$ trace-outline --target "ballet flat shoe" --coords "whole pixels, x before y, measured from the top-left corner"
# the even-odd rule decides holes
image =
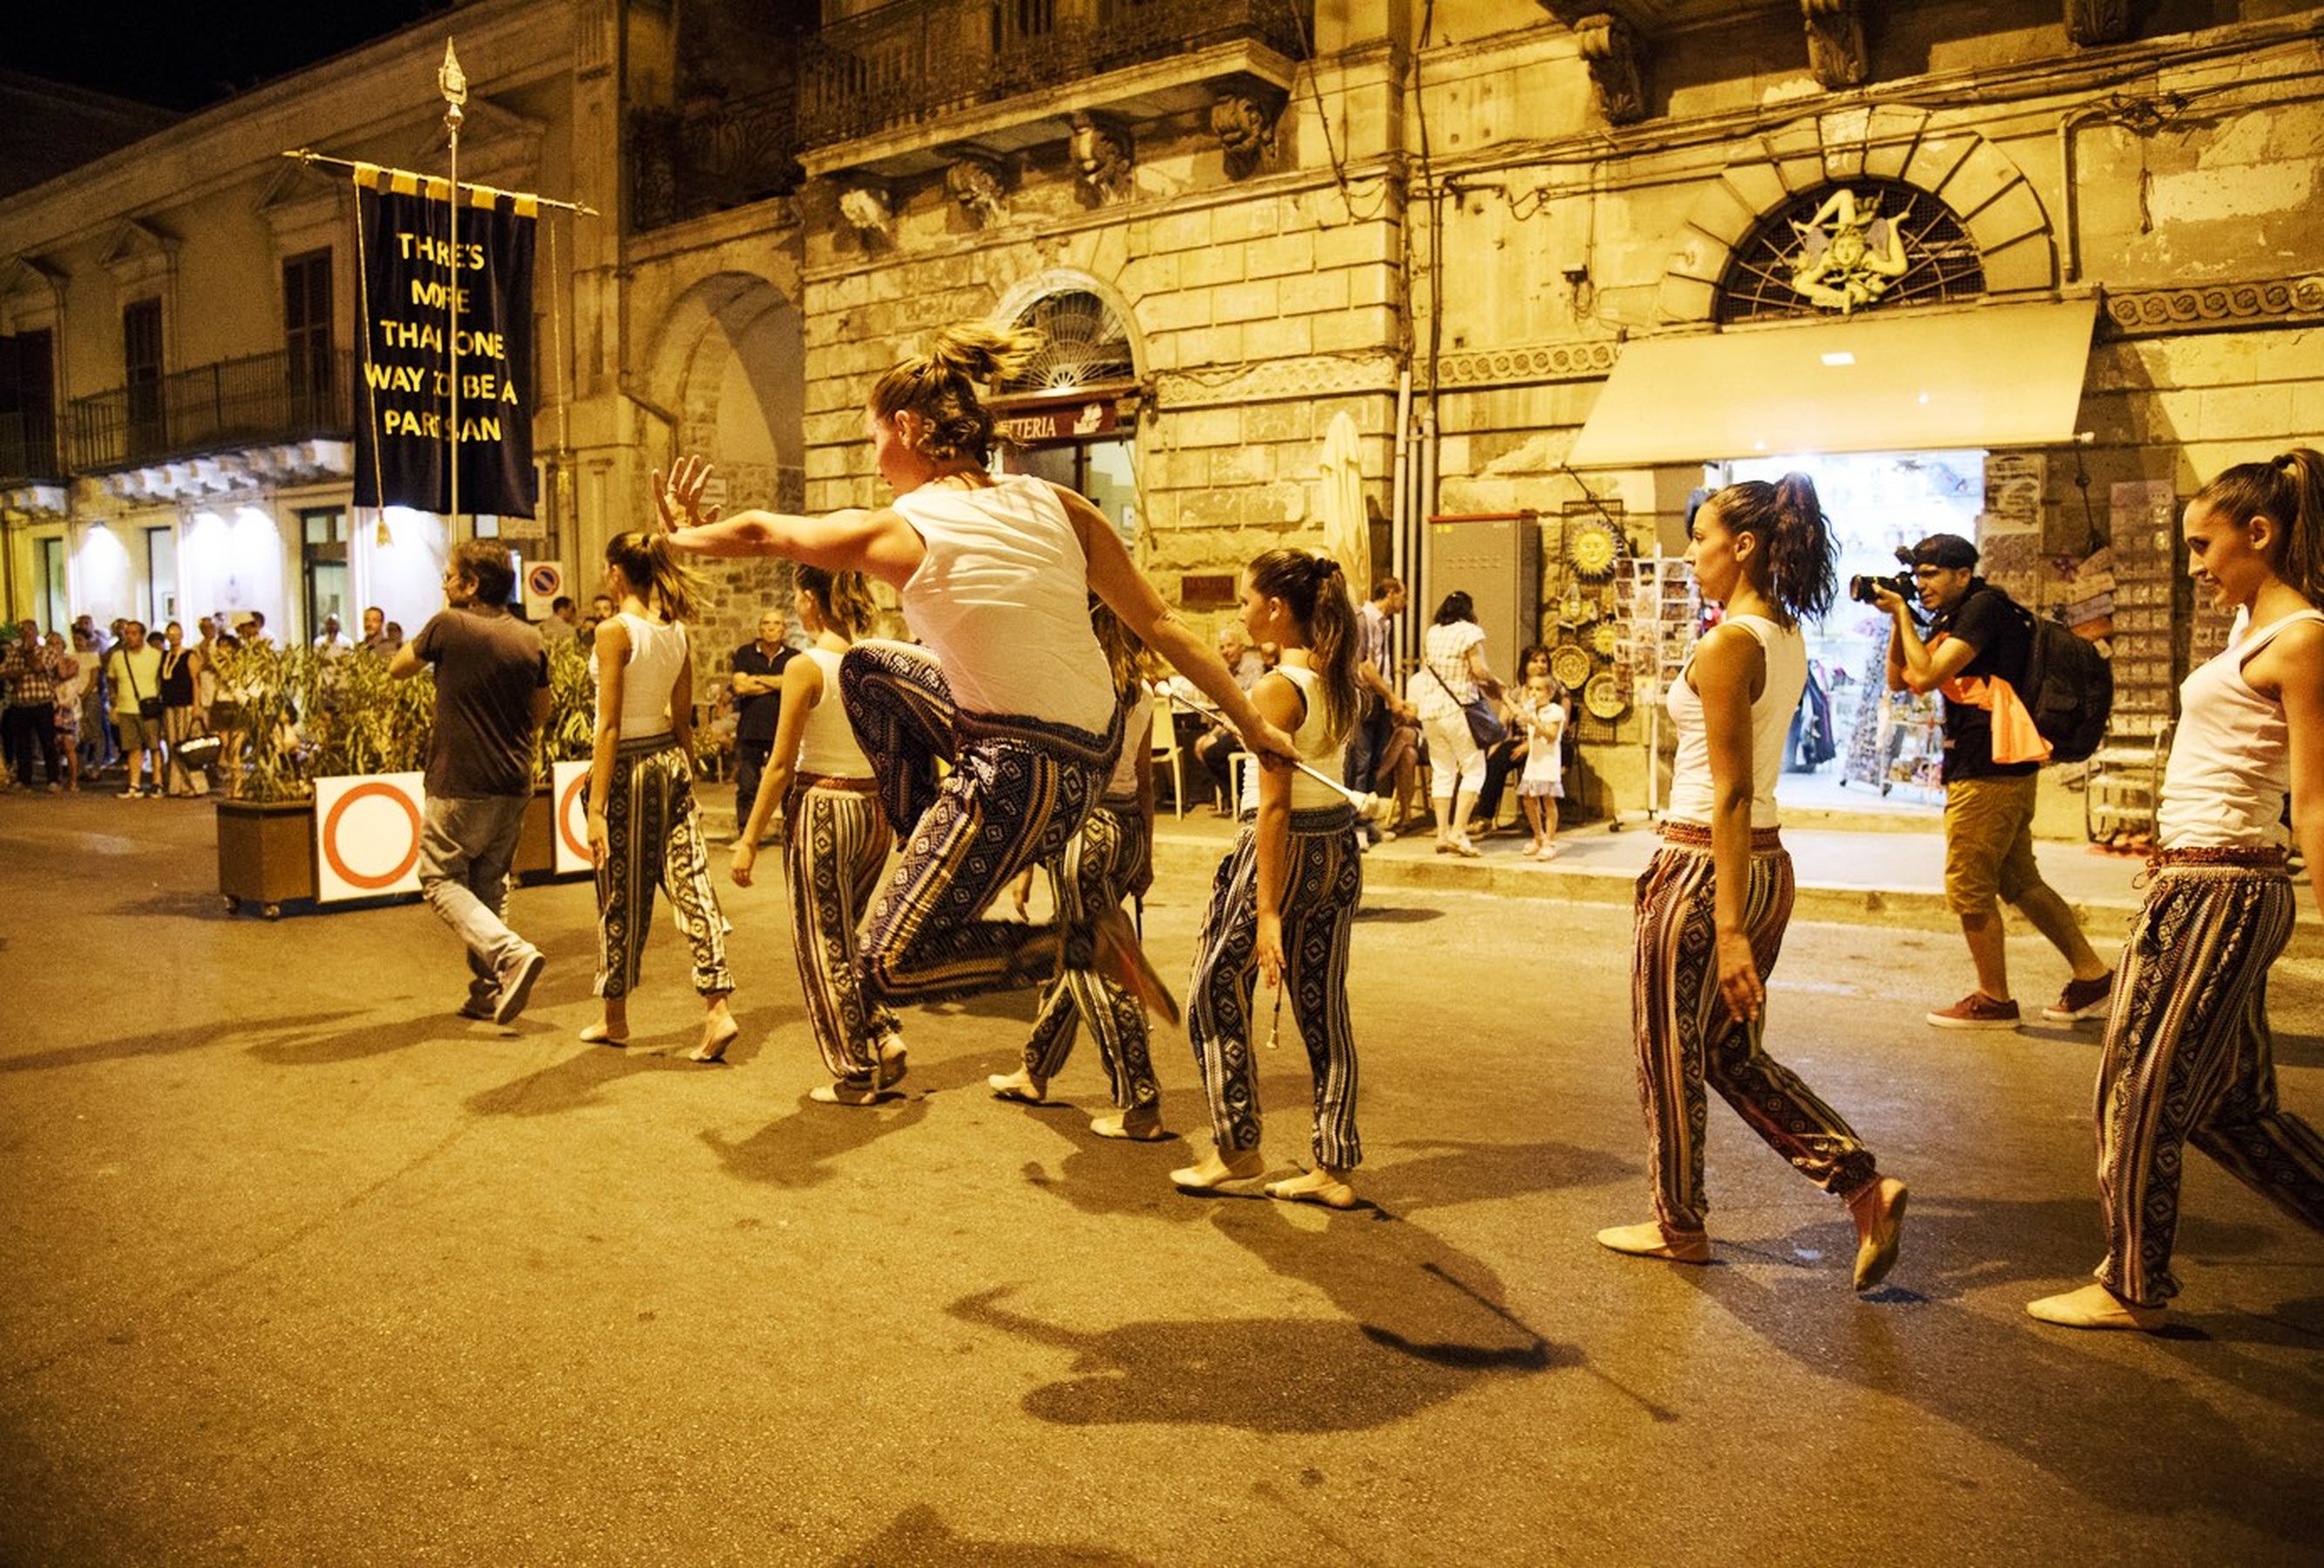
[[[1851,1213],[1861,1214],[1860,1205],[1871,1205],[1871,1223],[1864,1229],[1854,1264],[1853,1288],[1859,1294],[1876,1288],[1893,1268],[1898,1254],[1908,1194],[1904,1183],[1892,1178],[1882,1178],[1850,1204]]]
[[[1711,1245],[1706,1232],[1667,1231],[1658,1222],[1605,1228],[1595,1234],[1599,1243],[1610,1250],[1628,1255],[1692,1264],[1708,1264],[1711,1260]]]
[[[2163,1326],[2166,1314],[2165,1308],[2126,1303],[2099,1283],[2093,1283],[2072,1291],[2035,1300],[2025,1307],[2029,1315],[2046,1324],[2081,1329],[2153,1333]]]
[[[1090,1130],[1096,1137],[1139,1141],[1165,1141],[1176,1137],[1162,1123],[1158,1116],[1135,1120],[1126,1113],[1095,1117],[1090,1123]]]

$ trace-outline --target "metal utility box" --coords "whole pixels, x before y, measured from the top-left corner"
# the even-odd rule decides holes
[[[1474,602],[1477,622],[1486,633],[1485,656],[1495,675],[1508,682],[1521,678],[1519,660],[1524,649],[1540,639],[1541,532],[1537,513],[1430,516],[1425,529],[1420,580],[1414,594],[1411,615],[1419,629],[1432,623],[1437,605],[1452,591],[1466,591]]]

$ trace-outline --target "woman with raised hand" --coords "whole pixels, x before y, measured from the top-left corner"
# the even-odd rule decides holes
[[[1216,1148],[1210,1158],[1170,1174],[1179,1190],[1198,1194],[1255,1179],[1264,1173],[1251,1011],[1255,976],[1289,997],[1314,1079],[1313,1168],[1265,1187],[1269,1196],[1346,1209],[1358,1203],[1350,1177],[1361,1157],[1355,1116],[1358,1072],[1345,989],[1353,916],[1363,879],[1356,814],[1344,794],[1303,771],[1271,768],[1247,782],[1240,835],[1217,871],[1197,949],[1189,1027],[1211,1111]],[[1252,691],[1261,713],[1292,734],[1303,761],[1331,780],[1342,777],[1344,747],[1359,714],[1355,611],[1340,567],[1331,558],[1282,548],[1257,557],[1241,577],[1242,621],[1253,639],[1278,645],[1281,661]]]
[[[604,591],[619,608],[599,629],[589,659],[597,690],[597,717],[587,798],[586,835],[595,869],[599,908],[599,964],[595,991],[604,1004],[602,1019],[581,1031],[583,1040],[618,1047],[629,1040],[628,999],[637,984],[658,884],[667,895],[693,958],[692,981],[706,1009],[694,1060],[718,1061],[739,1030],[727,1002],[734,985],[723,948],[728,927],[713,889],[693,783],[691,652],[686,623],[698,601],[700,587],[661,534],[633,530],[616,536],[607,546]]]
[[[809,1092],[818,1103],[867,1106],[904,1076],[907,1063],[898,1019],[885,1006],[865,1000],[858,974],[858,927],[879,884],[893,840],[877,804],[877,779],[853,733],[838,694],[842,656],[873,626],[877,610],[862,575],[803,566],[794,568],[794,616],[815,641],[784,668],[777,731],[748,822],[736,837],[731,872],[737,885],[751,886],[758,850],[779,801],[786,816],[785,868],[791,904],[793,945],[811,1028],[832,1082]]]
[[[1774,484],[1748,480],[1717,491],[1695,512],[1686,557],[1704,599],[1724,605],[1722,623],[1697,642],[1665,698],[1678,743],[1661,843],[1641,880],[1636,909],[1632,993],[1641,1098],[1647,1123],[1655,1220],[1600,1231],[1599,1242],[1618,1252],[1688,1263],[1710,1262],[1704,1169],[1706,1082],[1803,1175],[1847,1203],[1858,1236],[1852,1281],[1859,1293],[1875,1287],[1895,1264],[1907,1194],[1904,1183],[1879,1176],[1874,1158],[1844,1120],[1762,1048],[1766,978],[1775,964],[1794,898],[1792,863],[1779,839],[1774,795],[1788,728],[1807,678],[1801,618],[1823,614],[1835,597],[1834,541],[1811,481],[1794,473]]]
[[[2098,1181],[2107,1247],[2093,1284],[2029,1304],[2037,1320],[2074,1328],[2153,1331],[2180,1287],[2171,1269],[2184,1145],[2190,1141],[2245,1184],[2313,1230],[2324,1231],[2324,1141],[2306,1121],[2280,1110],[2265,1002],[2266,978],[2294,927],[2299,896],[2287,873],[2287,842],[2296,837],[2319,907],[2324,904],[2324,453],[2301,447],[2225,471],[2189,503],[2182,525],[2192,576],[2236,617],[2227,647],[2181,683],[2180,716],[2156,811],[2157,844],[2144,899],[2118,967],[2098,1081]]]
[[[658,497],[678,548],[719,556],[776,555],[833,570],[860,570],[898,589],[907,620],[924,645],[860,643],[842,659],[841,693],[859,740],[879,772],[883,809],[908,846],[872,913],[861,959],[866,993],[878,1002],[933,1001],[1044,983],[1055,974],[1068,939],[1147,1005],[1175,1023],[1178,1011],[1119,908],[1098,909],[1084,931],[982,919],[983,911],[1022,870],[1060,853],[1100,797],[1121,743],[1120,712],[1086,607],[1093,590],[1147,644],[1187,675],[1262,756],[1290,757],[1291,741],[1259,715],[1223,663],[1162,601],[1137,569],[1111,522],[1076,492],[1028,475],[993,475],[985,466],[994,422],[977,387],[1020,370],[1042,342],[1038,333],[970,322],[938,333],[929,353],[899,362],[873,383],[866,412],[876,463],[896,495],[890,506],[812,518],[753,510],[720,521],[699,507],[709,468],[696,457],[680,461]],[[939,785],[936,759],[953,763]]]

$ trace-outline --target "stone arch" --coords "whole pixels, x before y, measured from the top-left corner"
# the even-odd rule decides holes
[[[715,273],[689,286],[667,309],[650,364],[651,394],[676,421],[673,449],[714,454],[728,482],[728,508],[765,505],[797,512],[805,505],[804,434],[806,388],[803,322],[798,306],[766,279],[747,272]]]
[[[1073,268],[1050,268],[1025,278],[1005,291],[990,315],[992,321],[1003,326],[1015,322],[1038,300],[1053,294],[1084,291],[1101,300],[1122,326],[1132,356],[1138,380],[1145,379],[1148,362],[1142,331],[1129,300],[1111,283],[1088,272]]]
[[[1764,215],[1803,191],[1831,182],[1873,176],[1900,180],[1938,196],[1955,212],[1981,254],[1988,296],[2052,290],[2057,281],[2055,250],[2045,209],[2030,180],[2007,154],[1973,130],[1931,128],[1929,111],[1897,105],[1842,109],[1795,121],[1762,135],[1751,153],[1732,161],[1702,193],[1682,226],[1680,242],[1662,281],[1658,303],[1663,321],[1708,324],[1716,318],[1717,290],[1735,246]]]

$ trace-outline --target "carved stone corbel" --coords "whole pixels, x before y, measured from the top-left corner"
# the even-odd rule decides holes
[[[1134,194],[1134,147],[1127,126],[1109,117],[1078,111],[1069,118],[1069,147],[1082,186],[1099,205],[1119,204]]]
[[[1252,87],[1225,90],[1213,101],[1210,116],[1211,131],[1222,148],[1228,174],[1236,180],[1247,177],[1271,158],[1276,149],[1277,128],[1285,98],[1278,90]]]
[[[945,170],[945,188],[948,194],[975,225],[985,227],[1005,220],[1008,215],[1002,169],[998,161],[981,152],[968,152],[957,155]]]
[[[1647,112],[1643,88],[1639,42],[1621,17],[1603,13],[1583,16],[1573,25],[1580,53],[1589,71],[1609,124],[1627,125],[1643,119]]]
[[[1829,90],[1861,85],[1869,71],[1858,0],[1801,0],[1808,45],[1810,71],[1819,84]]]
[[[2071,42],[2081,47],[2118,42],[2129,34],[2131,19],[2129,0],[2066,0],[2064,8],[2066,30]]]
[[[838,196],[838,209],[842,217],[862,239],[892,240],[894,221],[892,198],[886,186],[877,181],[860,179],[850,181]]]

